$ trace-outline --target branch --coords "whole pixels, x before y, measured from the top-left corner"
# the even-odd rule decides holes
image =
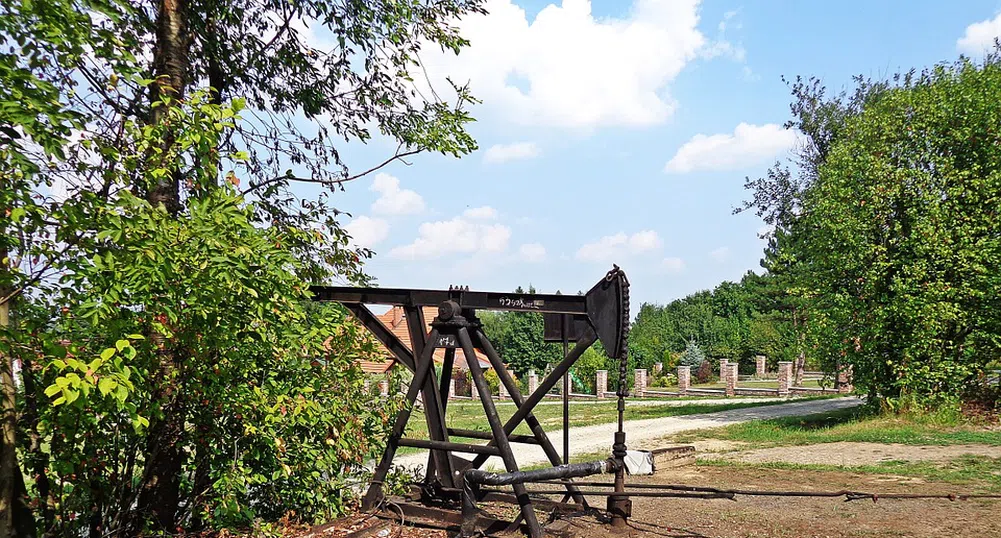
[[[51,268],[59,257],[65,254],[68,250],[76,245],[85,236],[81,233],[67,242],[63,248],[54,255],[47,258],[41,269],[35,272],[31,277],[5,296],[0,298],[0,304],[5,304],[22,294],[31,286],[38,282],[44,276],[45,272]]]
[[[404,158],[421,153],[421,149],[410,150],[400,153],[399,148],[394,155],[381,163],[363,172],[340,179],[319,179],[299,177],[289,175],[277,176],[252,185],[240,193],[244,196],[263,187],[285,180],[319,184],[330,186],[340,185],[365,176],[379,170],[384,167],[393,162],[399,160],[407,164]]]

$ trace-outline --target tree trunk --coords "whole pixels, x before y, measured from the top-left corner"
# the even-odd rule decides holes
[[[17,414],[16,409],[16,386],[14,380],[13,355],[0,352],[0,429],[2,433],[0,437],[0,537],[35,537],[35,525],[33,515],[27,504],[27,493],[20,467],[17,460],[16,441]],[[6,331],[9,327],[9,300],[0,304],[0,331]],[[6,249],[0,251],[0,259],[7,258]],[[6,290],[0,290],[0,296],[7,296]]]
[[[25,467],[34,477],[37,496],[41,504],[41,516],[43,533],[52,528],[54,521],[56,501],[51,491],[51,485],[45,471],[48,463],[49,455],[42,452],[41,437],[38,431],[39,415],[37,398],[36,367],[29,355],[24,355],[22,359],[21,377],[23,382],[25,404],[22,418],[23,428],[27,434],[29,443]]]
[[[14,475],[17,471],[16,452],[16,410],[15,406],[16,390],[13,379],[13,359],[11,355],[0,352],[0,387],[2,387],[2,400],[0,400],[0,417],[2,429],[2,438],[0,438],[0,537],[14,536],[13,508],[15,493],[15,484]],[[0,331],[6,331],[9,324],[8,309],[8,301],[0,304]]]
[[[154,395],[154,402],[161,402],[162,416],[150,429],[145,449],[146,461],[134,519],[129,534],[138,534],[146,522],[151,523],[154,529],[172,532],[176,529],[176,517],[180,499],[180,480],[186,458],[183,449],[186,409],[181,382],[175,374],[179,370],[173,359],[175,352],[168,347],[161,335],[153,334],[150,339],[155,346],[163,346],[159,354],[160,369],[159,376],[159,385]]]
[[[184,96],[189,68],[189,50],[191,41],[187,28],[187,9],[186,0],[161,0],[156,25],[156,42],[154,50],[153,66],[156,80],[151,86],[151,100],[154,104],[166,96],[179,101]],[[180,209],[180,177],[176,174],[169,174],[158,180],[156,184],[151,186],[146,199],[154,206],[162,203],[170,213],[176,215]],[[157,124],[164,120],[167,112],[166,107],[154,106],[150,115],[151,123]],[[165,148],[173,144],[172,136],[162,141]]]
[[[161,384],[154,393],[154,401],[161,404],[162,418],[150,427],[146,450],[146,461],[135,513],[129,531],[137,534],[148,520],[156,530],[174,532],[176,525],[175,521],[180,499],[180,479],[185,459],[183,444],[185,416],[185,404],[182,390],[174,384],[180,382],[176,375],[178,369],[174,348],[159,335],[151,335],[151,342],[159,348],[159,379]],[[190,39],[187,27],[187,0],[160,0],[156,26],[156,40],[153,63],[156,82],[151,85],[151,100],[154,104],[165,96],[178,101],[183,98],[188,80]],[[180,210],[180,175],[175,173],[166,176],[150,187],[146,199],[154,206],[163,204],[169,213],[176,216]],[[161,123],[166,116],[167,108],[162,106],[153,108],[150,117],[153,124]],[[168,135],[161,142],[166,150],[174,143],[173,137]]]

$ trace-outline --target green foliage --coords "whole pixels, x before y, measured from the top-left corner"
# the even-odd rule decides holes
[[[93,327],[151,335],[136,351],[127,339],[118,340],[88,364],[71,358],[53,360],[39,377],[52,380],[44,394],[54,399],[39,418],[38,428],[51,448],[55,497],[66,512],[83,511],[99,500],[112,511],[128,502],[133,461],[143,457],[148,421],[137,408],[156,424],[170,388],[191,398],[185,417],[191,427],[181,441],[190,455],[185,466],[194,478],[182,482],[182,496],[193,503],[192,518],[212,526],[243,525],[255,518],[277,519],[290,509],[308,519],[336,516],[343,508],[351,470],[379,448],[373,439],[386,432],[393,409],[363,394],[363,375],[354,364],[357,358],[373,352],[342,309],[309,304],[305,284],[294,273],[295,259],[280,247],[281,235],[254,227],[240,199],[221,191],[191,204],[189,217],[176,219],[125,193],[106,217],[106,251],[78,267],[71,279],[89,287],[87,299],[67,311],[55,333],[69,343],[67,356],[83,354]],[[168,378],[158,374],[156,356],[170,350],[177,366]]]
[[[609,373],[607,390],[615,391],[615,381],[617,377],[618,367],[617,362],[610,359],[600,350],[600,345],[596,344],[586,350],[571,368],[573,383],[573,391],[585,394],[595,394],[596,371],[606,369]]]
[[[471,97],[464,87],[453,87],[452,101],[416,99],[413,78],[422,44],[458,51],[466,44],[453,25],[460,15],[483,11],[478,0],[360,2],[200,2],[168,14],[178,4],[80,0],[13,0],[0,4],[0,229],[0,304],[11,309],[11,326],[0,328],[0,360],[21,359],[23,386],[3,383],[3,392],[18,402],[17,430],[3,433],[15,437],[38,528],[51,535],[79,535],[94,525],[103,534],[137,534],[154,510],[159,531],[202,530],[291,516],[307,521],[329,517],[345,509],[352,491],[348,484],[363,458],[375,453],[395,406],[366,396],[354,361],[373,352],[372,342],[342,309],[311,304],[307,285],[327,281],[367,283],[360,264],[373,253],[353,247],[325,196],[353,177],[338,152],[345,141],[368,141],[373,128],[400,144],[387,162],[426,150],[459,156],[477,147],[465,129]],[[316,50],[295,27],[321,26],[332,35],[330,50]],[[180,455],[178,465],[160,479],[149,473],[167,453]],[[165,14],[177,17],[185,35],[172,41],[162,23]],[[296,181],[320,184],[326,191],[291,192]],[[208,81],[212,89],[188,88],[189,81]],[[148,202],[166,184],[166,201]],[[156,90],[169,81],[181,84],[164,93]]]
[[[804,128],[809,142],[800,156],[799,179],[778,168],[753,186],[758,211],[778,226],[766,257],[790,295],[797,297],[798,349],[813,349],[829,370],[842,363],[854,366],[854,385],[896,411],[931,404],[953,406],[956,398],[973,393],[984,382],[989,364],[998,357],[1001,335],[998,296],[1001,240],[998,236],[997,193],[1001,191],[1001,160],[995,133],[1001,109],[989,96],[1001,89],[1001,60],[996,52],[978,64],[965,59],[875,83],[860,80],[855,93],[828,98],[819,84],[794,86],[794,125]]]
[[[650,369],[655,362],[663,362],[665,369],[672,369],[678,364],[676,360],[692,340],[697,341],[708,356],[738,361],[763,353],[773,361],[791,360],[804,351],[799,344],[798,336],[803,328],[793,322],[797,320],[794,299],[786,292],[784,283],[772,271],[761,276],[749,271],[739,282],[723,282],[711,291],[701,291],[663,306],[646,304],[642,306],[630,333],[630,353],[638,367]]]

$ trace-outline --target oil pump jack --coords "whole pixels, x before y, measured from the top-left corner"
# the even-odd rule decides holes
[[[629,284],[624,272],[616,265],[584,295],[558,295],[483,292],[461,287],[439,290],[312,286],[314,300],[341,302],[414,375],[405,396],[407,405],[398,415],[363,501],[363,510],[386,511],[388,503],[408,518],[460,528],[460,536],[471,536],[521,528],[530,538],[540,538],[544,535],[535,510],[572,510],[587,506],[587,500],[571,479],[604,472],[615,475],[614,490],[608,493],[606,509],[614,527],[625,527],[631,504],[624,492],[626,443],[623,421],[626,395],[626,360],[629,323]],[[609,459],[594,462],[573,464],[563,460],[533,411],[596,340],[619,367],[617,389],[618,429],[611,442]],[[536,312],[545,316],[546,340],[574,342],[532,394],[522,394],[476,315],[481,310]],[[491,432],[451,428],[445,422],[450,376],[455,365],[456,349],[461,349]],[[387,499],[382,487],[400,446],[430,450],[424,479],[407,497]],[[517,408],[512,417],[503,422],[499,416],[483,369],[476,357],[477,350],[485,354]],[[390,305],[404,309],[412,350],[376,317],[367,305]],[[547,468],[520,472],[511,443],[525,443],[540,446],[551,464]],[[562,503],[530,497],[524,484],[555,481],[566,491]],[[510,502],[520,506],[520,516],[513,521],[503,521],[488,515],[476,505],[482,502]],[[405,438],[406,426],[420,394],[429,439]],[[481,469],[490,457],[500,457],[506,470],[503,474]],[[437,379],[433,352],[444,349],[441,379]],[[438,306],[427,333],[423,310],[424,306]],[[514,431],[524,421],[532,435],[514,435]],[[455,438],[488,441],[484,443],[456,442]],[[473,460],[457,457],[455,453],[473,454]],[[510,487],[510,492],[493,488]]]

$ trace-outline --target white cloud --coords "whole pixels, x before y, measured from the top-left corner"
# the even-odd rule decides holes
[[[710,258],[711,258],[717,262],[724,262],[729,256],[729,248],[724,246],[714,250],[709,253]]]
[[[715,40],[707,45],[702,52],[702,55],[709,58],[717,56],[729,57],[735,61],[742,63],[746,60],[746,50],[739,44],[735,45],[728,40],[726,34],[728,29],[740,30],[743,24],[738,20],[731,22],[738,15],[738,11],[733,10],[725,12],[722,19],[718,24],[717,28],[718,32]]]
[[[491,220],[497,218],[498,213],[495,209],[489,206],[480,206],[482,207],[471,208],[464,211],[463,216],[470,219],[485,220]]]
[[[365,216],[360,216],[355,218],[345,225],[345,229],[351,237],[351,245],[358,247],[370,248],[387,238],[389,231],[389,223],[382,219]]]
[[[576,258],[581,261],[600,262],[612,261],[623,256],[655,250],[661,246],[661,240],[655,231],[647,230],[628,235],[622,232],[617,234],[601,237],[598,241],[581,246],[576,253]]]
[[[972,56],[978,56],[993,49],[995,38],[1001,36],[1001,13],[993,18],[975,23],[968,26],[963,37],[957,40],[957,49],[962,52]]]
[[[400,183],[398,178],[384,173],[380,173],[375,176],[370,190],[380,194],[379,198],[372,204],[371,209],[374,213],[389,215],[402,215],[420,213],[425,207],[423,198],[413,190],[405,189],[400,189]]]
[[[540,155],[541,151],[537,144],[530,142],[518,142],[509,144],[496,144],[487,149],[484,155],[484,161],[488,163],[502,163],[514,160],[527,159],[534,158]]]
[[[437,89],[443,88],[445,75],[460,83],[469,81],[472,92],[505,119],[519,124],[580,128],[611,126],[642,126],[662,124],[672,113],[676,105],[668,93],[670,84],[688,63],[698,58],[728,52],[716,50],[698,28],[700,0],[635,0],[624,17],[594,17],[589,0],[563,0],[561,5],[548,5],[530,22],[524,10],[509,0],[488,0],[485,7],[489,15],[467,17],[458,24],[461,33],[472,45],[458,54],[424,54],[424,64]]]
[[[536,243],[528,243],[520,246],[519,250],[519,254],[522,260],[528,262],[539,262],[545,259],[546,251],[543,245]]]
[[[785,128],[777,124],[766,124],[761,126],[739,123],[732,134],[696,135],[682,146],[665,166],[665,173],[685,173],[703,170],[711,170],[716,171],[737,169],[758,164],[777,155],[793,146],[797,138],[796,132]]]
[[[506,250],[511,234],[510,228],[500,224],[486,224],[462,216],[445,221],[427,222],[420,225],[417,238],[410,244],[394,248],[390,252],[391,257],[406,259],[423,259],[439,257],[446,254],[456,253],[467,254],[502,252]]]
[[[677,257],[666,257],[662,262],[663,268],[669,272],[676,273],[681,272],[685,266],[684,262],[681,258]]]

